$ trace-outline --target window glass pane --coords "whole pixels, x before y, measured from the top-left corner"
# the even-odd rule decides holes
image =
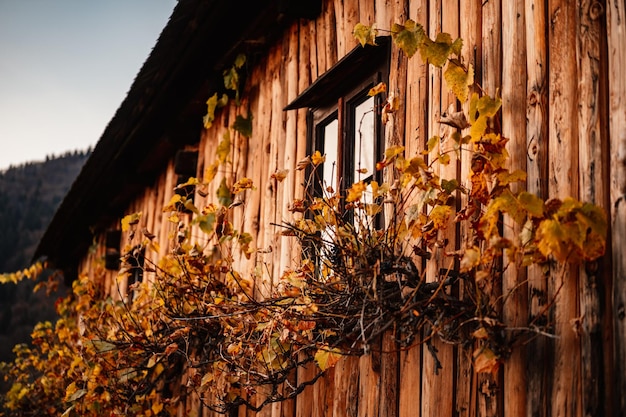
[[[338,120],[335,118],[323,128],[323,134],[324,152],[326,156],[325,162],[323,165],[323,188],[325,189],[330,186],[337,192],[337,186],[336,182],[337,174],[337,166],[338,134]]]
[[[366,100],[354,107],[354,124],[353,129],[354,135],[354,170],[354,182],[368,179],[374,174],[375,166],[374,112],[374,97],[368,97]]]

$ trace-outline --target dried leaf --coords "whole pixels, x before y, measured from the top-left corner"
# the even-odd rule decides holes
[[[278,170],[271,175],[270,178],[271,178],[278,181],[279,182],[281,182],[286,178],[289,171],[288,169],[281,169],[283,170]]]
[[[383,93],[387,91],[387,87],[385,83],[384,82],[380,82],[375,86],[370,89],[368,93],[368,96],[374,96],[378,94]]]

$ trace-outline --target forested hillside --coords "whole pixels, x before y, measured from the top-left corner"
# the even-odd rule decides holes
[[[14,271],[28,267],[38,242],[62,200],[72,184],[90,153],[90,150],[70,152],[57,157],[50,156],[43,162],[34,162],[12,167],[0,172],[0,273]],[[32,294],[34,282],[23,282],[18,285],[0,285],[0,361],[9,360],[13,344],[29,341],[30,333],[35,323],[51,318],[54,312],[53,305],[54,299],[49,299],[43,294]]]

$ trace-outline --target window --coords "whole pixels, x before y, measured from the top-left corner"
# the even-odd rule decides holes
[[[359,86],[348,95],[341,97],[335,106],[322,109],[311,109],[312,136],[310,143],[311,152],[318,150],[326,155],[326,161],[323,165],[321,177],[318,182],[325,188],[330,187],[336,191],[344,190],[356,182],[363,181],[368,182],[374,179],[376,159],[381,153],[380,127],[377,122],[376,109],[380,107],[377,99],[366,94],[373,85],[372,81]]]
[[[390,47],[389,37],[382,37],[377,40],[378,46],[357,47],[322,76],[290,104],[286,109],[309,107],[309,134],[308,143],[309,155],[317,150],[326,155],[326,160],[316,181],[314,194],[319,195],[328,187],[345,195],[344,191],[353,184],[360,181],[369,182],[376,177],[375,165],[383,153],[382,127],[376,110],[382,108],[381,97],[368,95],[369,90],[380,82],[387,82]]]

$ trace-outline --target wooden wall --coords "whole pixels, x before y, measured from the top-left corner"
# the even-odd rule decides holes
[[[248,139],[232,131],[231,165],[218,174],[217,185],[221,177],[253,179],[258,191],[245,194],[245,201],[235,210],[234,227],[253,235],[258,252],[250,260],[240,257],[241,269],[255,275],[258,294],[264,294],[284,269],[298,259],[297,245],[279,235],[280,229],[271,225],[289,219],[288,204],[294,197],[303,197],[301,172],[294,169],[306,152],[306,110],[282,111],[296,96],[357,45],[350,32],[357,21],[386,29],[409,18],[421,23],[432,37],[442,30],[464,39],[463,58],[474,66],[477,80],[487,94],[503,96],[501,123],[503,135],[509,138],[510,166],[528,171],[526,189],[544,198],[572,196],[604,206],[611,220],[609,249],[605,258],[593,265],[545,273],[535,267],[522,272],[508,271],[497,291],[505,291],[520,284],[524,290],[502,312],[503,321],[512,326],[523,324],[544,307],[545,300],[560,291],[554,315],[556,338],[537,338],[513,353],[496,377],[474,373],[469,352],[436,341],[444,369],[435,374],[432,356],[420,347],[398,353],[389,339],[381,341],[382,354],[345,359],[314,386],[306,389],[295,401],[274,405],[257,414],[264,416],[549,416],[626,415],[626,168],[626,3],[621,0],[592,1],[588,0],[324,0],[322,14],[315,21],[302,20],[292,25],[251,71],[239,110],[231,106],[219,112],[213,127],[202,134],[199,147],[199,177],[214,160],[217,146],[238,112],[253,113],[253,136]],[[421,151],[430,135],[441,134],[445,127],[437,122],[441,113],[457,103],[442,81],[442,71],[425,65],[417,55],[409,61],[396,47],[392,50],[389,90],[399,97],[404,108],[385,129],[387,144],[404,144],[410,154]],[[128,213],[143,211],[145,227],[157,236],[164,252],[170,228],[159,208],[170,199],[174,183],[172,166],[129,208]],[[439,167],[444,175],[457,175],[465,184],[470,160],[463,156],[448,167]],[[450,245],[459,246],[466,237],[463,229],[449,235]],[[278,168],[291,170],[286,180],[280,183],[270,177]],[[94,269],[97,253],[83,263],[86,270]],[[106,285],[113,289],[114,281],[110,276]]]

